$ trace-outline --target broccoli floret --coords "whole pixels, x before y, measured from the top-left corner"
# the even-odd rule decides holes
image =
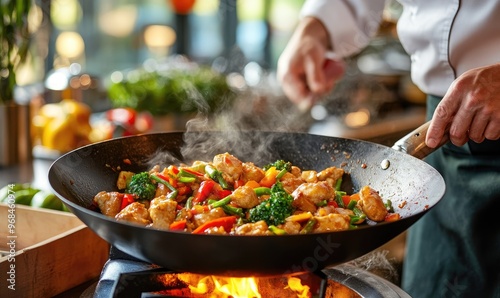
[[[286,162],[283,160],[278,160],[273,163],[267,165],[262,168],[265,170],[266,170],[273,166],[278,170],[285,170],[289,172],[290,172],[292,167],[292,163],[290,162]]]
[[[156,186],[152,180],[148,172],[142,172],[133,175],[130,180],[129,184],[128,184],[125,192],[128,193],[133,194],[144,200],[149,200],[153,199],[156,191]]]
[[[266,221],[267,225],[278,225],[284,223],[286,218],[291,215],[294,211],[294,207],[292,205],[293,197],[285,191],[281,183],[277,182],[272,186],[270,198],[253,208],[249,210],[249,222],[256,222],[262,220]]]

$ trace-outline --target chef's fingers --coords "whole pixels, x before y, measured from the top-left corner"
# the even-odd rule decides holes
[[[330,59],[327,54],[324,58],[319,58],[316,56],[311,56],[307,57],[304,65],[308,87],[312,94],[317,96],[323,95],[331,91],[335,85],[335,84],[344,74],[346,67],[344,61],[338,58]]]
[[[304,67],[307,84],[309,89],[313,94],[322,95],[328,91],[328,85],[326,81],[323,66],[325,59],[322,55],[308,55],[304,57]]]
[[[289,73],[282,77],[282,87],[283,91],[290,101],[296,104],[299,104],[305,100],[310,97],[310,92],[306,82],[304,76]]]
[[[471,126],[473,118],[475,117],[475,110],[469,109],[463,104],[458,110],[453,118],[449,131],[450,140],[454,145],[459,146],[463,146],[469,139],[469,130]]]
[[[500,120],[496,120],[492,119],[493,120],[490,120],[485,130],[484,135],[486,139],[491,140],[496,140],[500,139]]]
[[[433,115],[426,137],[426,145],[431,148],[435,148],[439,146],[444,135],[448,133],[448,129],[452,123],[455,114],[459,107],[461,100],[456,99],[452,99],[454,94],[450,90],[441,101],[436,108]],[[449,96],[448,93],[451,93]]]
[[[325,75],[327,88],[328,90],[332,90],[336,82],[340,79],[341,79],[345,72],[346,67],[344,61],[339,59],[326,59],[324,62],[323,68]]]
[[[473,120],[470,126],[468,135],[471,140],[477,143],[481,143],[485,138],[485,132],[489,122],[489,117],[486,116],[480,113],[475,115]]]

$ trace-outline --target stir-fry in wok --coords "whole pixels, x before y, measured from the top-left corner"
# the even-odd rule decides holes
[[[384,201],[377,191],[368,186],[363,186],[358,193],[350,194],[339,190],[345,170],[331,166],[319,172],[312,170],[303,170],[289,162],[280,160],[261,168],[250,162],[243,162],[228,153],[215,155],[212,162],[196,161],[191,165],[169,166],[161,170],[158,165],[148,172],[133,173],[124,171],[120,172],[117,185],[120,192],[99,192],[94,198],[94,203],[101,213],[114,218],[119,221],[127,221],[157,229],[183,231],[196,234],[275,235],[340,231],[354,228],[368,220],[373,222],[394,221],[399,219],[399,214],[394,213],[390,201]]]

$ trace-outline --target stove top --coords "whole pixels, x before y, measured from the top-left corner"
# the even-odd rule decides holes
[[[124,253],[116,248],[112,247],[110,251],[110,257],[103,269],[99,280],[93,289],[93,298],[124,297],[166,297],[153,293],[163,290],[165,286],[161,277],[167,274],[172,274],[177,273],[164,268],[142,261]],[[313,273],[321,277],[322,280],[318,298],[325,297],[327,283],[327,279],[343,285],[354,291],[362,297],[379,298],[411,298],[408,294],[392,283],[372,273],[349,264],[343,264]]]

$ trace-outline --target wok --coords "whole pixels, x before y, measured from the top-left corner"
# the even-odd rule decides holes
[[[53,163],[48,173],[50,185],[56,194],[76,216],[101,237],[120,250],[139,259],[176,271],[227,276],[266,276],[319,270],[355,259],[375,249],[404,231],[438,202],[444,193],[445,187],[443,179],[437,171],[420,159],[413,156],[426,156],[429,151],[423,144],[424,130],[410,134],[395,145],[395,149],[364,141],[299,133],[271,132],[176,132],[149,134],[115,139],[82,147],[62,156]],[[118,170],[139,171],[149,170],[153,164],[168,164],[172,162],[200,160],[212,160],[214,155],[228,151],[243,161],[253,161],[258,165],[263,165],[279,159],[290,161],[303,169],[321,170],[330,166],[342,166],[348,174],[343,180],[342,189],[348,193],[358,191],[363,185],[369,185],[380,192],[383,198],[391,200],[396,211],[402,215],[402,220],[361,226],[353,230],[300,235],[268,236],[197,235],[181,232],[157,230],[115,220],[90,209],[93,197],[102,190],[115,191]],[[410,150],[412,155],[400,151]]]

